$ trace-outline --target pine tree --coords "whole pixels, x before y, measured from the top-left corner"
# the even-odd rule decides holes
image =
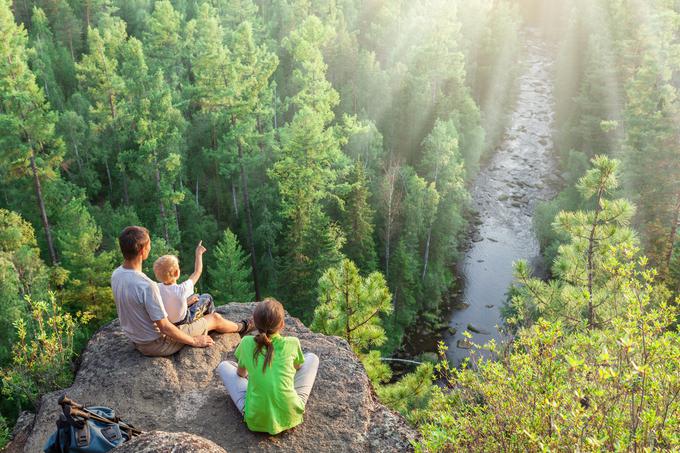
[[[242,302],[252,301],[254,296],[249,278],[250,272],[247,267],[248,257],[241,247],[237,238],[228,228],[214,250],[215,263],[207,267],[210,278],[210,286],[212,294],[219,304],[237,301]]]
[[[88,193],[98,193],[101,188],[101,184],[98,173],[92,164],[90,155],[87,151],[89,129],[83,117],[77,113],[71,110],[67,110],[60,115],[57,127],[57,131],[63,139],[67,150],[62,167],[68,179],[86,189]]]
[[[392,327],[389,347],[393,348],[400,344],[405,328],[412,324],[419,313],[436,317],[440,303],[440,294],[428,294],[431,298],[425,297],[423,278],[424,261],[423,256],[428,230],[437,212],[440,201],[440,197],[433,184],[418,176],[411,167],[404,167],[400,176],[405,190],[402,207],[401,226],[393,256],[394,265],[388,279],[393,295]]]
[[[174,245],[180,243],[180,232],[176,217],[176,207],[184,198],[184,193],[178,189],[178,177],[183,167],[184,143],[183,134],[186,124],[181,112],[173,106],[171,91],[164,81],[161,71],[154,76],[148,76],[146,82],[140,83],[137,90],[133,90],[137,103],[135,118],[136,125],[135,140],[139,147],[139,152],[134,155],[135,162],[131,167],[145,180],[153,180],[158,206],[158,213],[155,230],[161,234],[167,243]]]
[[[338,95],[325,77],[326,66],[320,48],[330,36],[330,30],[321,23],[318,18],[311,16],[286,39],[285,45],[295,64],[294,81],[297,91],[290,101],[294,114],[292,121],[281,131],[281,153],[269,173],[278,186],[281,200],[281,216],[284,220],[285,254],[282,258],[281,285],[285,298],[298,302],[290,308],[293,314],[308,317],[314,305],[313,286],[325,269],[321,263],[337,264],[339,249],[343,241],[342,236],[330,230],[332,225],[323,209],[322,201],[334,196],[334,185],[338,176],[338,167],[343,168],[345,160],[339,147],[347,141],[347,132],[338,126],[330,124],[334,118],[333,108],[338,102]],[[314,243],[319,237],[327,239],[328,249],[317,251]],[[293,289],[304,291],[302,296]]]
[[[57,81],[56,72],[60,66],[68,66],[68,62],[63,55],[59,55],[45,14],[42,9],[34,7],[31,26],[30,41],[34,50],[31,60],[31,66],[36,78],[52,108],[59,110],[63,109],[65,101],[65,97],[61,87]]]
[[[311,329],[330,335],[336,335],[346,339],[354,351],[358,353],[365,353],[369,350],[381,346],[386,340],[386,334],[382,325],[381,316],[391,312],[391,296],[385,280],[381,273],[374,272],[365,277],[361,277],[355,263],[345,258],[338,267],[328,269],[319,280],[319,304],[315,310]]]
[[[269,80],[275,69],[278,62],[275,55],[270,53],[263,47],[256,46],[253,37],[251,26],[249,22],[244,22],[235,31],[232,38],[232,49],[231,63],[234,67],[234,74],[238,75],[233,85],[233,93],[229,110],[231,129],[229,135],[230,141],[235,144],[238,155],[238,161],[244,208],[246,216],[247,235],[256,300],[261,299],[258,275],[257,256],[253,234],[253,217],[249,189],[247,165],[249,158],[245,151],[249,148],[259,149],[253,141],[258,139],[257,118],[253,113],[257,114],[257,105],[262,102],[262,96],[268,92]]]
[[[458,217],[461,217],[460,211],[465,207],[460,205],[465,201],[467,194],[464,187],[465,179],[465,170],[458,148],[458,133],[452,121],[442,122],[438,120],[430,134],[426,138],[424,142],[424,154],[421,165],[424,169],[428,179],[442,197],[441,205],[443,209],[451,206],[458,211]],[[438,218],[450,224],[455,213],[447,212],[447,217],[442,219],[438,210],[430,214],[427,220],[427,236],[424,253],[422,279],[426,277],[430,256],[430,250],[435,222]],[[455,234],[456,230],[452,229],[451,233]]]
[[[653,48],[648,50],[627,87],[628,100],[625,114],[626,148],[626,181],[630,183],[629,192],[639,208],[637,217],[646,251],[652,261],[664,275],[668,273],[669,258],[675,245],[675,234],[679,218],[677,206],[680,199],[680,147],[677,143],[677,118],[680,113],[679,92],[672,79],[672,73],[680,69],[680,59],[660,43],[661,49]]]
[[[229,120],[223,110],[228,105],[231,93],[230,82],[234,76],[230,63],[230,51],[225,45],[225,34],[216,15],[214,8],[207,2],[200,5],[196,18],[191,20],[186,27],[187,40],[190,44],[187,50],[191,66],[191,75],[193,82],[189,92],[200,111],[194,116],[194,121],[204,127],[209,138],[199,153],[207,168],[201,173],[210,175],[213,190],[206,194],[205,204],[209,203],[207,196],[213,195],[214,214],[218,222],[225,219],[223,176],[233,178],[234,168],[234,156],[227,150],[222,138]]]
[[[617,262],[629,260],[625,255],[631,250],[637,249],[637,236],[628,226],[635,210],[633,205],[625,199],[610,199],[609,197],[618,187],[618,171],[619,161],[602,156],[592,158],[592,168],[580,179],[577,187],[583,198],[592,206],[591,210],[570,212],[562,211],[556,216],[553,226],[567,241],[559,247],[553,270],[556,280],[548,283],[530,277],[529,267],[524,261],[516,264],[515,273],[521,285],[519,295],[513,297],[511,322],[521,324],[534,317],[536,313],[554,317],[558,314],[567,324],[575,326],[584,325],[589,329],[600,328],[607,325],[618,312],[618,301],[623,289],[612,284],[610,267]]]
[[[16,177],[31,175],[45,236],[48,253],[53,264],[59,262],[46,209],[43,192],[43,182],[58,177],[57,169],[63,155],[63,144],[54,134],[56,115],[50,111],[44,96],[27,64],[27,39],[25,29],[15,24],[9,0],[1,0],[0,5],[0,104],[0,148],[3,164],[12,163],[11,173]],[[10,174],[4,174],[2,178],[8,178]]]
[[[102,251],[102,233],[87,208],[87,201],[84,196],[84,191],[64,181],[51,187],[48,200],[54,214],[55,222],[55,238],[61,252],[61,265],[68,273],[64,282],[60,284],[60,302],[73,312],[79,311],[92,313],[98,326],[113,319],[116,314],[110,283],[111,272],[119,258],[118,250]]]
[[[390,261],[394,246],[393,244],[399,224],[398,223],[400,217],[403,198],[400,181],[401,165],[398,161],[392,160],[386,165],[379,189],[379,206],[382,217],[381,237],[384,245],[384,273],[389,281],[391,277],[390,268]]]
[[[345,205],[342,224],[344,231],[348,232],[347,239],[343,248],[345,255],[356,264],[362,271],[374,271],[377,266],[374,237],[374,213],[369,201],[369,193],[363,162],[355,162],[350,178],[350,186],[349,191],[345,198]]]
[[[185,54],[185,43],[182,37],[182,15],[175,10],[171,2],[167,0],[160,0],[155,2],[152,14],[148,17],[145,30],[142,39],[145,53],[151,73],[155,74],[160,69],[164,75],[166,80],[173,89],[178,89],[186,77],[186,71],[182,59]]]
[[[118,163],[119,155],[128,143],[130,129],[129,109],[125,97],[127,91],[126,82],[120,73],[119,60],[122,51],[126,44],[127,35],[124,22],[118,18],[106,17],[99,29],[89,29],[87,37],[88,51],[76,66],[81,90],[86,93],[91,106],[89,111],[90,127],[96,146],[93,146],[93,153],[105,169],[110,201],[114,202],[114,190],[112,168],[112,163]],[[118,167],[121,171],[123,199],[125,204],[129,204],[128,179],[124,168]]]

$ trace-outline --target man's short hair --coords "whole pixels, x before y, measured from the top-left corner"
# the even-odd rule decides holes
[[[175,270],[179,270],[179,262],[177,257],[173,255],[163,255],[156,260],[153,265],[153,270],[156,277],[159,282],[165,283],[169,281],[175,277]]]
[[[130,260],[134,259],[140,254],[142,250],[150,240],[149,232],[146,228],[139,226],[128,226],[123,230],[118,239],[121,251],[125,259]]]

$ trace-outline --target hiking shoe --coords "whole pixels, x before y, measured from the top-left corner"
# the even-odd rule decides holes
[[[239,322],[243,325],[242,326],[238,333],[242,337],[255,330],[255,326],[254,322],[252,318],[251,318],[247,320],[242,320]]]

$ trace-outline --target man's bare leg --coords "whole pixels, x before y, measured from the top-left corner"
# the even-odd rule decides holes
[[[212,313],[203,317],[207,320],[207,327],[208,331],[216,331],[220,333],[237,333],[241,329],[241,325],[228,320],[224,318],[218,313]]]

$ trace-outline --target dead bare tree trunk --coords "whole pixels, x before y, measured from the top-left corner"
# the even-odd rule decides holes
[[[165,208],[163,201],[161,186],[161,182],[160,171],[157,156],[154,157],[155,165],[155,172],[156,186],[158,194],[159,200],[159,213],[161,218],[161,222],[163,227],[164,239],[169,245],[169,233],[167,223],[167,218]]]
[[[386,170],[385,179],[386,185],[383,190],[383,195],[386,205],[385,234],[385,275],[389,280],[389,265],[391,253],[391,240],[393,233],[393,228],[398,211],[398,198],[396,192],[396,187],[400,169],[400,163],[392,162]]]
[[[29,145],[31,150],[30,159],[30,163],[34,181],[34,185],[42,222],[45,231],[47,246],[53,266],[58,264],[58,260],[52,237],[48,218],[45,207],[41,184],[36,163],[35,150],[29,141]]]
[[[246,216],[248,243],[250,253],[250,257],[255,295],[257,301],[261,300],[257,266],[257,260],[254,242],[252,215],[250,205],[247,174],[243,162],[243,147],[241,142],[237,137],[237,144],[242,190],[243,199]],[[232,126],[236,127],[236,118],[232,115]]]
[[[423,267],[423,271],[421,276],[421,280],[424,280],[427,270],[429,259],[429,254],[431,241],[432,231],[435,219],[436,219],[436,214],[432,219],[428,228],[428,234],[425,248],[423,261],[424,261]],[[437,187],[439,167],[439,163],[438,161],[435,167],[434,180],[435,190]]]
[[[238,204],[237,200],[236,187],[233,181],[231,183],[232,200],[235,218],[236,216],[238,219],[239,214],[238,211]]]

